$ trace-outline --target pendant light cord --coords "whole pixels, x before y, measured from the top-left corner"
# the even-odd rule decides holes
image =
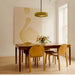
[[[40,0],[40,12],[42,12],[42,0]]]

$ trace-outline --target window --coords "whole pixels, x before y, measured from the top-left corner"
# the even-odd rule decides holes
[[[64,5],[60,7],[59,6],[58,13],[58,24],[59,24],[58,28],[59,26],[58,31],[59,29],[58,33],[59,37],[58,35],[59,39],[58,37],[59,43],[68,43],[68,11],[67,4],[66,4]]]

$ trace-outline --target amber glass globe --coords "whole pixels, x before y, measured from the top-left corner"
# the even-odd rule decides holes
[[[49,15],[45,12],[36,12],[35,15],[37,17],[47,17]]]

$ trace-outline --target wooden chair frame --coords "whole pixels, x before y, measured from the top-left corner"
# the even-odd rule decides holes
[[[49,54],[49,59],[51,54],[52,55],[55,57],[57,57],[58,61],[58,66],[60,71],[60,57],[61,55],[65,55],[66,59],[66,65],[68,68],[68,64],[67,51],[67,46],[68,45],[65,44],[61,45],[58,51],[57,55],[55,55],[56,53],[57,52]],[[50,58],[49,60],[49,67],[50,65]],[[55,62],[56,64],[56,60],[55,58]],[[65,47],[64,48],[64,46],[65,46]],[[62,49],[63,48],[65,49]],[[65,51],[62,51],[63,50]]]
[[[42,55],[38,56],[40,55],[35,56],[31,56],[30,50],[29,53],[29,57],[28,55],[29,65],[29,72],[31,72],[31,57],[36,57],[37,59],[37,68],[38,66],[38,57],[42,57],[43,55],[43,67],[45,71],[45,55],[43,51]],[[37,46],[38,46],[38,45],[34,45]],[[40,46],[41,45],[39,45],[39,46]],[[42,47],[43,47],[43,46],[42,45]],[[30,49],[31,51],[31,48]]]

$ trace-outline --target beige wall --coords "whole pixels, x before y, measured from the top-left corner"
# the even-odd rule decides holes
[[[69,13],[69,18],[68,22],[69,26],[69,43],[71,43],[72,47],[72,58],[75,58],[75,0],[69,0],[69,11],[68,9]]]
[[[14,17],[14,12],[13,14],[14,10],[14,7],[28,7],[35,8],[33,7],[38,8],[41,6],[39,4],[41,3],[39,1],[41,0],[0,0],[0,56],[13,56],[15,52],[14,52],[13,37],[13,31]],[[52,19],[52,22],[50,18],[50,23],[48,23],[49,22],[45,21],[44,22],[45,25],[45,22],[47,22],[48,25],[50,25],[50,27],[51,33],[52,31],[55,35],[55,29],[53,28],[55,24],[53,23],[56,22]],[[43,0],[44,2],[45,7],[44,5],[43,7],[45,11],[49,11],[51,9],[48,8],[49,6],[49,1],[51,0],[46,1],[48,0]],[[51,37],[55,37],[55,38],[52,39],[52,40],[56,38],[57,37],[56,36],[52,34]],[[52,13],[53,12],[54,12],[55,11],[52,11],[51,13],[48,14],[50,14],[54,16],[54,13],[53,14]],[[54,8],[51,8],[55,10],[55,8],[55,6],[53,5],[50,7],[54,7]],[[53,27],[51,27],[52,26],[53,24]],[[52,16],[51,19],[52,18],[53,18]]]
[[[75,30],[75,0],[59,0],[57,3],[57,10],[58,8],[59,7],[65,4],[66,3],[68,3],[68,40],[69,42],[72,46],[72,54],[71,52],[72,58],[75,58],[75,34],[74,36]],[[58,22],[57,25],[58,27]]]
[[[51,41],[54,43],[56,42],[56,3],[52,0],[51,1],[49,7],[48,13],[48,17],[43,19],[43,24],[42,29],[43,27],[42,31],[43,29],[43,35],[49,36]]]

